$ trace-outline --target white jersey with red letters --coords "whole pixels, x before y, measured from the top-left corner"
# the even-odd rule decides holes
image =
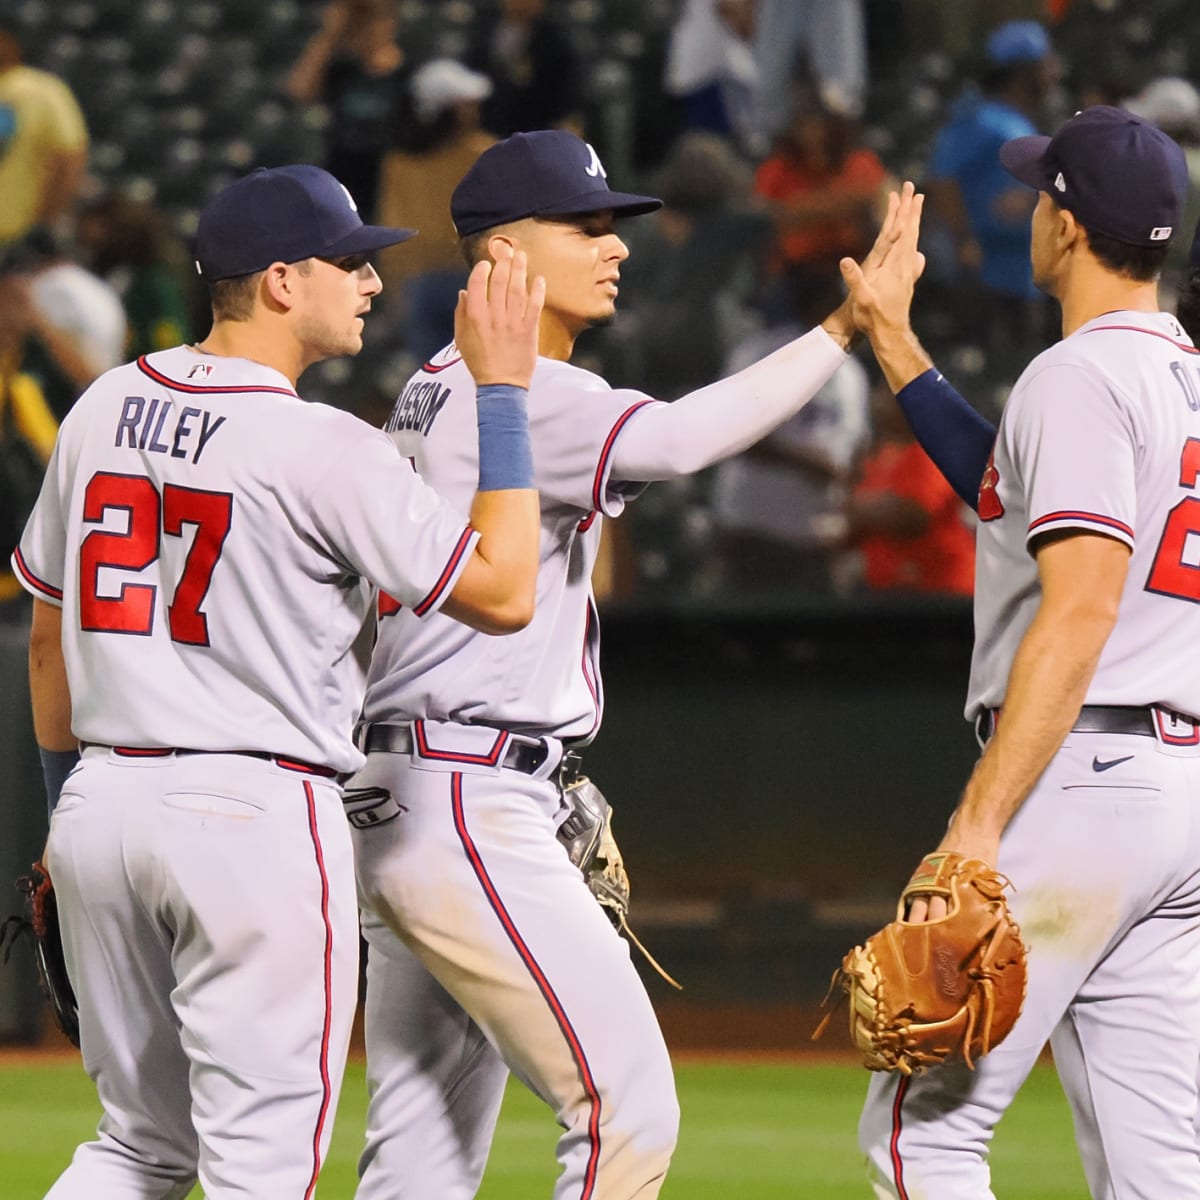
[[[619,516],[627,498],[642,491],[644,484],[615,485],[609,478],[615,440],[646,405],[657,403],[638,391],[615,390],[595,374],[568,363],[539,357],[529,394],[528,409],[542,527],[535,615],[525,630],[502,638],[489,637],[441,615],[423,621],[401,597],[381,596],[378,640],[371,661],[364,715],[369,723],[420,719],[482,725],[563,739],[591,739],[599,726],[604,698],[598,667],[599,633],[590,582],[604,516]],[[386,428],[429,486],[453,503],[468,503],[478,475],[474,382],[452,344],[417,373],[403,390]]]
[[[649,998],[622,940],[556,834],[570,820],[576,797],[595,795],[579,781],[580,746],[594,737],[603,714],[598,628],[590,581],[604,516],[614,516],[650,481],[686,475],[747,447],[778,423],[818,389],[845,360],[845,353],[819,329],[730,384],[720,382],[669,405],[635,391],[613,389],[596,375],[562,361],[539,357],[527,401],[535,480],[542,508],[535,617],[526,629],[502,638],[483,637],[438,615],[424,622],[384,598],[369,676],[362,739],[368,762],[346,789],[368,961],[364,1024],[370,1104],[356,1200],[389,1200],[398,1195],[465,1198],[477,1194],[509,1070],[549,1105],[561,1125],[556,1199],[657,1197],[677,1138],[679,1110],[669,1056]],[[424,479],[452,502],[469,495],[477,468],[475,387],[452,344],[414,376],[400,396],[387,427]]]
[[[103,374],[82,396],[64,421],[37,506],[12,561],[29,591],[63,607],[64,652],[72,699],[74,732],[83,742],[106,745],[270,752],[349,772],[362,764],[349,736],[361,693],[362,673],[350,651],[373,599],[369,579],[400,599],[414,622],[435,612],[452,588],[478,537],[465,522],[475,482],[460,493],[461,510],[444,502],[401,461],[390,438],[344,411],[301,401],[286,378],[267,366],[178,346]],[[475,430],[463,429],[475,462]]]
[[[975,599],[976,638],[967,704],[967,717],[1002,705],[1013,658],[1039,602],[1037,565],[1029,550],[1031,538],[1058,530],[1087,530],[1117,538],[1131,547],[1132,555],[1117,622],[1104,648],[1084,703],[1091,705],[1160,705],[1177,712],[1200,716],[1200,412],[1200,354],[1172,315],[1118,310],[1096,318],[1036,358],[1022,374],[1007,403],[980,494]]]
[[[1031,541],[1054,532],[1106,534],[1132,550],[1117,613],[1078,716],[1002,831],[994,866],[1014,885],[1009,902],[1029,952],[1021,1016],[1011,1034],[966,1070],[955,1064],[918,1074],[877,1073],[870,1082],[858,1134],[878,1197],[991,1197],[986,1146],[1047,1042],[1071,1106],[1089,1195],[1200,1198],[1197,1153],[1196,1029],[1200,1027],[1200,718],[1200,354],[1170,315],[1116,310],[1094,318],[1029,364],[1009,398],[980,491],[975,609],[976,637],[967,713],[1001,709],[976,726],[982,741],[1004,726],[1003,705],[1013,661],[1043,599]]]

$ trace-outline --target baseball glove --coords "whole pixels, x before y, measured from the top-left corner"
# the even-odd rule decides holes
[[[896,920],[848,953],[834,976],[825,1005],[839,988],[849,997],[851,1036],[869,1069],[895,1071],[908,1075],[936,1064],[963,1063],[973,1069],[975,1060],[1005,1039],[1020,1015],[1026,988],[1026,950],[1003,894],[1010,882],[981,861],[947,852],[926,855],[901,896]],[[941,896],[947,904],[945,917],[915,924],[904,920],[909,900],[917,896]],[[831,1008],[814,1036],[819,1036],[832,1014]]]
[[[54,890],[49,874],[42,863],[34,863],[30,875],[19,877],[15,886],[25,896],[24,913],[9,917],[0,928],[0,945],[4,945],[4,962],[8,963],[13,947],[21,937],[28,936],[32,939],[39,980],[58,1028],[77,1047],[80,1043],[79,1019],[76,997],[67,972]]]
[[[557,828],[557,836],[566,849],[571,862],[580,869],[589,889],[614,925],[637,947],[656,971],[671,985],[681,990],[681,986],[662,968],[629,927],[630,884],[620,851],[612,834],[612,808],[599,789],[585,776],[577,776],[561,790],[569,811]]]

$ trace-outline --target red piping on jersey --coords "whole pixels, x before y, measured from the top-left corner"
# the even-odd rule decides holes
[[[654,402],[649,399],[636,402],[620,416],[610,431],[603,446],[594,478],[592,493],[592,507],[603,512],[602,495],[604,481],[607,474],[609,458],[617,438],[630,418],[640,409]]]
[[[486,754],[473,754],[431,749],[428,743],[425,731],[425,721],[417,720],[414,725],[416,748],[419,756],[431,760],[456,762],[475,765],[494,766],[498,763],[510,737],[508,731],[500,731],[490,751]]]
[[[271,393],[297,397],[297,393],[293,389],[270,385],[209,386],[191,384],[173,380],[150,365],[144,355],[135,360],[137,367],[146,375],[157,382],[176,391],[195,394],[250,393]]]
[[[421,371],[425,373],[436,374],[462,361],[461,354],[447,362],[439,365],[434,365],[431,360],[422,365]]]
[[[303,786],[306,798],[310,836],[314,847],[316,863],[321,882],[321,913],[325,931],[324,962],[324,1018],[320,1050],[319,1068],[322,1084],[322,1099],[313,1136],[313,1168],[303,1199],[310,1200],[314,1193],[321,1165],[321,1143],[323,1130],[332,1100],[332,1087],[329,1071],[329,1053],[332,1018],[332,963],[333,935],[329,912],[329,884],[317,822],[314,792],[310,782],[304,781]]]
[[[1081,521],[1106,526],[1126,534],[1133,541],[1135,537],[1134,530],[1123,522],[1111,517],[1078,510],[1062,510],[1047,514],[1038,518],[1029,525],[1027,533],[1031,534],[1041,527],[1051,523],[1064,520]]]
[[[588,1130],[590,1149],[579,1200],[591,1200],[595,1193],[601,1144],[600,1139],[601,1098],[579,1038],[566,1014],[560,1001],[501,900],[466,826],[462,790],[463,774],[455,772],[451,777],[452,805],[456,830],[475,875],[505,932],[549,1007],[556,1022],[566,1041],[579,1072],[590,1107]]]
[[[1109,331],[1126,331],[1143,333],[1167,341],[1181,351],[1191,354],[1200,354],[1200,348],[1179,342],[1165,334],[1152,330],[1130,325],[1118,325],[1114,326],[1102,326],[1082,331],[1086,333]]]
[[[419,617],[424,616],[436,602],[457,568],[466,550],[473,532],[472,528],[468,526],[460,537],[443,572],[428,595],[418,604],[413,609],[414,614]]]
[[[36,590],[54,599],[61,601],[64,597],[61,589],[56,588],[37,577],[29,568],[18,545],[13,554],[13,563],[16,567],[18,573]]]
[[[902,1128],[901,1107],[911,1081],[911,1076],[903,1076],[898,1083],[896,1096],[892,1110],[892,1135],[890,1141],[890,1152],[895,1184],[899,1200],[911,1200],[903,1179],[903,1163],[899,1148],[899,1140]]]

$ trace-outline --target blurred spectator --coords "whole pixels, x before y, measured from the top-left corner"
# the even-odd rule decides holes
[[[778,139],[770,156],[757,169],[754,190],[768,202],[776,225],[775,269],[785,274],[803,274],[823,281],[844,255],[859,258],[871,244],[886,204],[889,173],[874,152],[860,143],[858,123],[850,116],[830,110],[811,88],[798,94],[790,124]]]
[[[717,583],[723,592],[748,594],[784,590],[828,593],[833,581],[830,570],[830,533],[843,509],[854,465],[864,452],[870,435],[868,375],[861,363],[852,356],[797,414],[745,453],[716,467],[710,512],[716,533]],[[724,374],[737,372],[801,336],[826,316],[841,300],[840,274],[794,288],[793,311],[786,322],[750,336],[732,352]]]
[[[749,157],[757,158],[765,145],[754,111],[760,76],[753,43],[755,0],[686,0],[672,31],[668,46],[664,80],[665,92],[683,102],[687,129],[710,132],[729,139]]]
[[[862,0],[842,0],[832,4],[825,0],[757,0],[754,36],[755,55],[759,68],[756,121],[758,129],[770,138],[780,133],[791,119],[796,81],[815,77],[822,100],[829,109],[859,117],[864,109],[868,84],[866,24]]]
[[[749,171],[725,140],[714,134],[691,132],[679,138],[655,180],[655,192],[665,201],[661,211],[620,231],[629,241],[632,253],[621,269],[623,284],[628,280],[629,301],[623,301],[619,329],[634,361],[616,375],[638,379],[640,388],[667,401],[716,380],[731,349],[755,323],[750,306],[758,291],[770,229],[769,218],[749,206]]]
[[[1200,345],[1200,226],[1197,226],[1191,245],[1189,260],[1177,293],[1176,302],[1176,317],[1195,344]]]
[[[29,374],[39,386],[57,419],[61,420],[79,394],[98,376],[123,361],[126,341],[126,317],[119,297],[112,287],[83,267],[66,259],[48,232],[39,229],[7,249],[0,267],[0,327],[13,337],[13,369]]]
[[[26,621],[28,614],[28,597],[10,569],[10,558],[39,492],[44,471],[55,443],[57,424],[37,382],[16,367],[22,350],[16,327],[8,320],[4,292],[0,289],[0,621]]]
[[[324,167],[349,189],[365,222],[375,220],[380,168],[384,154],[393,144],[396,128],[404,123],[407,74],[405,55],[396,40],[398,27],[395,0],[335,0],[326,7],[321,28],[313,35],[287,77],[285,91],[301,103],[325,102],[330,112]]]
[[[88,133],[80,107],[67,84],[50,73],[23,64],[21,43],[13,26],[0,17],[0,223],[0,246],[16,241],[37,225],[52,226],[71,206],[82,184],[87,164]]]
[[[129,359],[191,341],[196,307],[189,286],[192,276],[184,249],[159,211],[115,189],[85,203],[77,219],[76,240],[85,264],[113,287],[121,299],[128,326],[124,358]]]
[[[1150,82],[1137,96],[1125,101],[1124,107],[1154,124],[1174,139],[1184,149],[1189,175],[1190,187],[1180,229],[1172,239],[1168,255],[1168,266],[1173,275],[1184,271],[1188,264],[1189,238],[1200,220],[1200,91],[1188,80],[1177,77],[1160,77]]]
[[[846,541],[859,547],[863,560],[865,586],[872,590],[902,590],[970,595],[973,590],[975,541],[969,512],[915,439],[899,407],[886,387],[879,385],[871,389],[872,417],[876,431],[876,444],[861,464],[860,478],[846,506]]]
[[[449,213],[450,194],[482,151],[496,140],[480,128],[481,104],[492,92],[491,80],[453,60],[442,58],[427,62],[414,72],[410,82],[413,116],[404,151],[391,151],[384,159],[379,198],[379,220],[385,224],[419,229],[420,237],[380,253],[378,268],[386,289],[403,290],[403,340],[415,359],[424,362],[451,339],[458,289],[464,285],[467,273]]]
[[[582,134],[582,104],[581,81],[583,70],[568,33],[546,13],[546,0],[500,0],[498,9],[485,20],[466,60],[471,67],[490,78],[495,88],[483,107],[483,126],[500,139],[517,132],[564,126]]]
[[[999,162],[999,147],[1008,139],[1038,133],[1035,123],[1042,103],[1059,76],[1059,65],[1044,27],[1033,21],[1010,21],[996,28],[985,42],[986,69],[979,90],[970,87],[955,104],[950,121],[938,135],[926,181],[932,214],[951,233],[961,271],[958,284],[978,287],[978,303],[967,303],[971,327],[962,334],[976,340],[985,333],[993,353],[1004,350],[1023,361],[1031,350],[1045,343],[1048,304],[1033,285],[1029,251],[1031,220],[1037,196],[1033,190],[1016,183]]]
[[[1144,22],[1143,30],[1153,27],[1143,14],[1143,0],[1075,0],[1054,27],[1054,44],[1066,65],[1073,110],[1097,104],[1118,105],[1147,77],[1143,51],[1152,48],[1154,39],[1132,38],[1129,33]],[[1189,14],[1180,10],[1172,18],[1161,12],[1160,44],[1165,44],[1177,36],[1189,37],[1188,31],[1179,27]],[[1185,3],[1177,2],[1176,8],[1185,10]]]

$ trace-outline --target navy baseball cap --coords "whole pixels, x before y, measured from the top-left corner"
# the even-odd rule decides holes
[[[1000,161],[1017,180],[1049,194],[1059,206],[1072,212],[1085,228],[1129,245],[1151,247],[1168,243],[1180,222],[1189,185],[1185,156],[1178,144],[1155,126],[1128,111],[1108,106],[1093,106],[1076,113],[1053,137],[1029,136],[1008,140],[1000,149]]]
[[[312,257],[332,258],[368,252],[405,241],[416,234],[415,230],[364,225],[348,190],[333,176],[317,166],[299,164],[272,168],[260,168],[226,186],[200,213],[195,241],[196,268],[204,280],[213,281],[248,275],[265,269],[273,262],[293,263]]]
[[[613,191],[608,186],[606,172],[592,146],[566,130],[542,130],[515,134],[487,149],[461,180],[451,196],[451,215],[458,235],[464,237],[500,225],[535,216],[579,214],[611,210],[620,217],[644,214],[660,209],[662,201],[653,197]]]

